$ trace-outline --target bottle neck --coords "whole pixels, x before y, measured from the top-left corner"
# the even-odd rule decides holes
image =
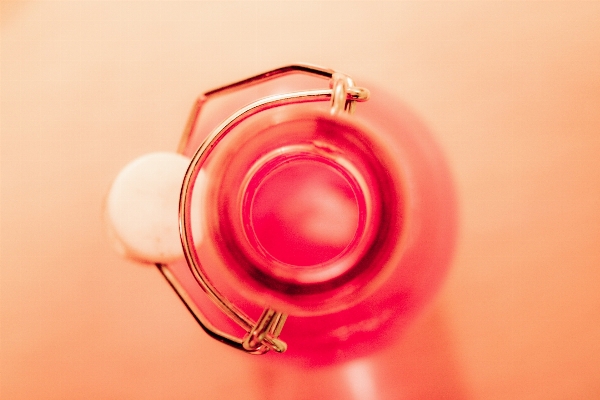
[[[402,189],[389,173],[391,160],[373,132],[353,122],[349,117],[335,116],[297,108],[265,114],[250,123],[241,125],[225,139],[207,167],[208,187],[204,209],[207,214],[205,229],[218,265],[212,267],[213,274],[226,275],[234,288],[251,301],[295,315],[321,314],[344,308],[359,301],[376,289],[389,265],[400,234],[402,209]]]

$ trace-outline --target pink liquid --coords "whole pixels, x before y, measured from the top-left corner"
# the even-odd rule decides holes
[[[397,100],[374,87],[368,86],[372,93],[371,101],[358,104],[355,116],[328,116],[326,103],[285,106],[258,114],[234,129],[218,146],[205,165],[208,183],[203,213],[203,242],[197,243],[199,257],[210,278],[223,294],[255,318],[265,306],[290,314],[280,337],[288,343],[287,353],[266,356],[274,360],[291,360],[304,365],[324,365],[354,358],[376,350],[397,339],[406,325],[439,288],[447,270],[455,237],[456,207],[451,177],[441,153],[425,127]],[[236,94],[203,110],[196,125],[187,149],[192,153],[215,123],[246,103],[269,93],[323,86],[323,80],[289,76]],[[183,261],[169,266],[197,305],[214,324],[239,336],[244,334],[207,302]]]

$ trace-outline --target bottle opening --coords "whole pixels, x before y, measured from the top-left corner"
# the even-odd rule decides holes
[[[243,211],[246,233],[251,241],[255,243],[264,255],[274,261],[296,267],[310,267],[332,262],[348,251],[360,232],[359,225],[364,208],[360,200],[360,189],[355,181],[343,168],[322,156],[301,152],[302,153],[280,155],[268,161],[254,174],[247,187],[248,194]]]

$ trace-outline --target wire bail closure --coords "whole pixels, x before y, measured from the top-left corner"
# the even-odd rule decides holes
[[[247,332],[241,339],[228,334],[213,326],[196,306],[166,267],[160,264],[157,265],[204,330],[213,338],[250,354],[263,354],[271,350],[282,354],[288,347],[279,337],[288,315],[267,307],[256,322],[254,321],[222,295],[214,286],[203,269],[195,248],[191,226],[191,198],[196,179],[205,161],[223,137],[244,120],[267,109],[290,104],[330,100],[330,114],[334,116],[344,112],[353,113],[355,108],[355,103],[368,100],[370,94],[367,89],[355,86],[351,78],[341,73],[328,69],[304,64],[297,64],[276,69],[206,92],[196,105],[193,110],[177,150],[182,153],[190,137],[194,120],[202,104],[206,99],[292,73],[301,73],[320,76],[329,80],[330,89],[317,89],[273,95],[259,99],[236,111],[211,132],[196,151],[186,172],[180,193],[179,212],[179,229],[184,255],[190,269],[196,280],[203,290],[218,308]]]

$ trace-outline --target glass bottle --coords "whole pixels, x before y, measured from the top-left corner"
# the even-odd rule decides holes
[[[363,81],[359,87],[346,76],[324,68],[297,64],[272,71],[206,93],[195,103],[178,151],[192,159],[181,189],[180,216],[182,242],[186,259],[157,265],[207,333],[221,341],[251,353],[267,353],[267,357],[306,366],[335,364],[368,354],[391,343],[439,288],[448,269],[456,236],[457,208],[452,178],[442,152],[424,124],[406,106],[382,88]],[[198,195],[200,207],[190,198]],[[201,221],[192,229],[192,220]]]

